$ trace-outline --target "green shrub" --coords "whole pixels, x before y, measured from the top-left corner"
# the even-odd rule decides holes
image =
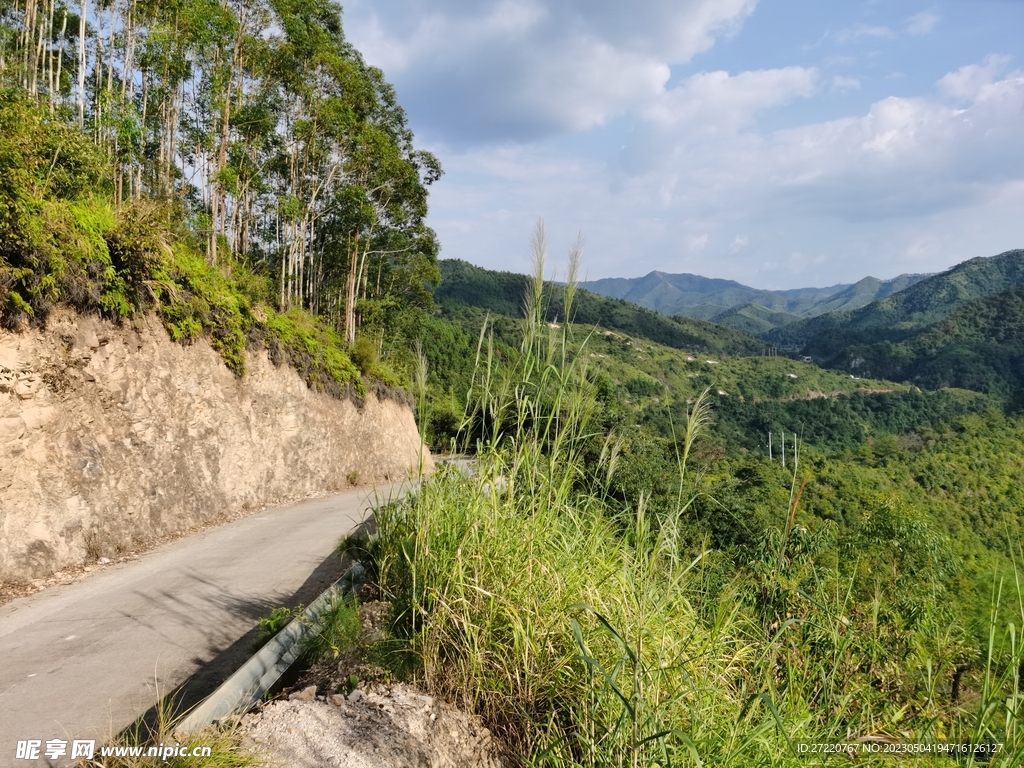
[[[258,627],[261,643],[265,642],[285,628],[297,615],[301,614],[301,607],[295,610],[285,607],[278,607],[271,610],[268,615],[259,619]]]
[[[352,361],[364,375],[370,373],[374,368],[378,361],[377,351],[375,346],[370,339],[361,336],[356,339],[349,351],[349,355]]]

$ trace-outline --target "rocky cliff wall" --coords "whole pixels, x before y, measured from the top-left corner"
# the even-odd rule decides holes
[[[291,367],[274,365],[263,352],[249,354],[247,375],[237,379],[205,341],[185,348],[171,341],[159,322],[151,317],[124,329],[99,319],[63,312],[52,315],[46,331],[0,332],[0,580],[36,578],[104,556],[113,556],[244,510],[340,491],[355,483],[395,481],[416,473],[421,460],[429,463],[409,407],[370,394],[362,407],[311,391]]]

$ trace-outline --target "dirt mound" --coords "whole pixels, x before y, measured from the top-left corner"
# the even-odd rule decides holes
[[[501,768],[491,735],[478,718],[403,683],[392,684],[368,683],[345,696],[339,694],[315,695],[312,686],[286,700],[273,701],[243,718],[240,728],[243,746],[256,754],[265,768],[432,768],[462,767]]]

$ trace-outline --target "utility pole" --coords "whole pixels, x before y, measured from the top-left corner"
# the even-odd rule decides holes
[[[769,459],[771,463],[773,461],[772,450],[772,433],[769,429],[768,435],[769,439],[768,441],[769,455]]]
[[[782,447],[781,451],[782,455],[782,467],[785,468],[785,439],[784,437],[785,433],[783,429],[782,436]]]

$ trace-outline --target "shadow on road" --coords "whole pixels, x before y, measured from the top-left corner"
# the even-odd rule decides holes
[[[282,606],[290,608],[308,604],[339,579],[352,564],[352,558],[333,553],[316,568],[299,589],[290,596],[279,601],[236,598],[226,593],[219,599],[235,614],[251,618],[255,626],[206,662],[201,657],[194,660],[200,666],[194,674],[179,687],[164,696],[125,730],[121,734],[137,734],[140,740],[145,741],[158,734],[161,720],[166,724],[177,720],[207,697],[251,657],[260,644],[258,619],[268,614],[271,609]],[[375,528],[372,516],[359,525],[349,536],[358,537],[372,534]],[[216,647],[214,628],[210,628],[211,647]]]

